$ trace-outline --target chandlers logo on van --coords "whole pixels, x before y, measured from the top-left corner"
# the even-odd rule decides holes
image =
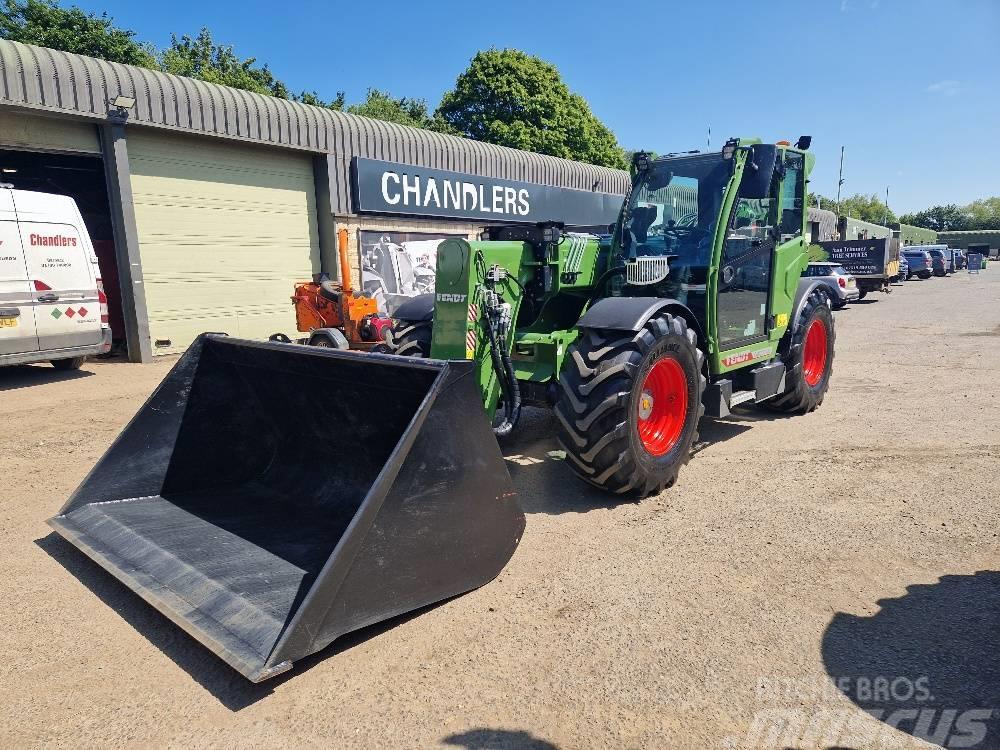
[[[622,202],[622,196],[599,192],[600,179],[591,190],[566,188],[357,157],[352,160],[355,211],[362,212],[480,219],[490,221],[532,222],[558,220],[570,225],[606,225],[615,219]]]
[[[77,237],[69,237],[57,234],[55,235],[41,235],[33,233],[29,236],[30,246],[51,246],[60,247],[77,246]]]

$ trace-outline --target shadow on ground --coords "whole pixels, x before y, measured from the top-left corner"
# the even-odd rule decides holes
[[[343,636],[325,649],[296,662],[292,670],[262,683],[251,683],[222,661],[72,545],[54,532],[34,541],[38,546],[165,655],[184,670],[229,710],[238,711],[266,698],[279,685],[304,673],[318,664],[450,601],[445,600]]]
[[[862,709],[900,731],[942,747],[1000,748],[1000,572],[982,571],[972,575],[949,575],[930,585],[911,585],[903,597],[879,600],[880,611],[869,617],[837,613],[829,624],[822,640],[822,656],[828,673],[841,691]]]
[[[0,392],[15,390],[23,388],[36,387],[89,377],[94,374],[85,369],[65,371],[56,369],[48,364],[27,364],[0,368]]]
[[[529,732],[521,730],[516,731],[496,729],[479,728],[445,737],[442,742],[447,745],[452,745],[472,750],[558,750],[557,745],[536,737]]]

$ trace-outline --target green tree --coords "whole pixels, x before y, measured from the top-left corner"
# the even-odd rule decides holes
[[[445,94],[435,116],[459,134],[481,141],[602,165],[622,168],[626,166],[625,156],[614,135],[592,112],[584,98],[570,91],[553,65],[521,51],[512,49],[491,49],[477,53],[466,70],[458,77],[454,89]]]
[[[369,87],[364,102],[347,106],[346,111],[353,114],[414,127],[436,130],[444,132],[452,132],[447,124],[431,115],[426,100],[403,97],[399,98],[393,97],[389,92]]]
[[[345,107],[345,92],[339,91],[334,99],[328,102],[321,99],[315,91],[304,92],[300,94],[291,96],[293,100],[309,105],[323,107],[338,111],[343,111]]]
[[[118,28],[107,14],[94,15],[75,7],[63,9],[53,0],[0,0],[0,37],[10,40],[93,57],[105,60],[151,68],[158,68],[153,48],[136,40],[134,31]]]
[[[995,196],[974,201],[962,209],[968,216],[968,228],[980,230],[985,229],[1000,229],[1000,196]]]
[[[913,214],[908,214],[901,217],[900,222],[939,231],[957,231],[970,229],[968,217],[963,209],[954,204],[935,206]]]
[[[195,38],[185,35],[179,38],[173,34],[170,47],[160,55],[161,68],[166,72],[263,94],[289,99],[289,91],[285,84],[274,76],[266,64],[258,66],[254,57],[242,59],[235,53],[232,46],[216,44],[208,28],[203,28]]]

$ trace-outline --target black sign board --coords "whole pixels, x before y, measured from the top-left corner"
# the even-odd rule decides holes
[[[857,276],[883,276],[886,272],[889,238],[843,241],[827,241],[818,243],[826,253],[828,261],[838,263],[843,266],[848,273]]]
[[[591,226],[606,225],[616,220],[623,201],[623,196],[593,191],[571,189],[481,176],[356,157],[351,164],[354,186],[354,203],[356,212],[457,218],[490,221],[534,223],[544,221],[558,221],[573,226]]]

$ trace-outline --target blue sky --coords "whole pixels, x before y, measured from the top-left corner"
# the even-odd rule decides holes
[[[350,102],[360,100],[369,86],[428,100],[433,107],[479,48],[516,47],[555,63],[571,89],[583,95],[624,146],[664,152],[704,147],[709,125],[714,148],[730,135],[758,135],[769,141],[811,133],[818,162],[810,188],[825,195],[835,195],[840,145],[846,146],[844,193],[884,193],[890,187],[890,204],[899,214],[940,203],[965,203],[1000,191],[1000,0],[780,0],[773,2],[669,1],[488,2],[318,2],[314,0],[280,5],[256,0],[175,0],[166,4],[128,0],[78,0],[82,8],[110,13],[118,22],[159,47],[168,45],[171,32],[193,34],[208,25],[218,41],[235,45],[239,54],[257,56],[294,90],[314,89],[327,98],[344,89]]]

